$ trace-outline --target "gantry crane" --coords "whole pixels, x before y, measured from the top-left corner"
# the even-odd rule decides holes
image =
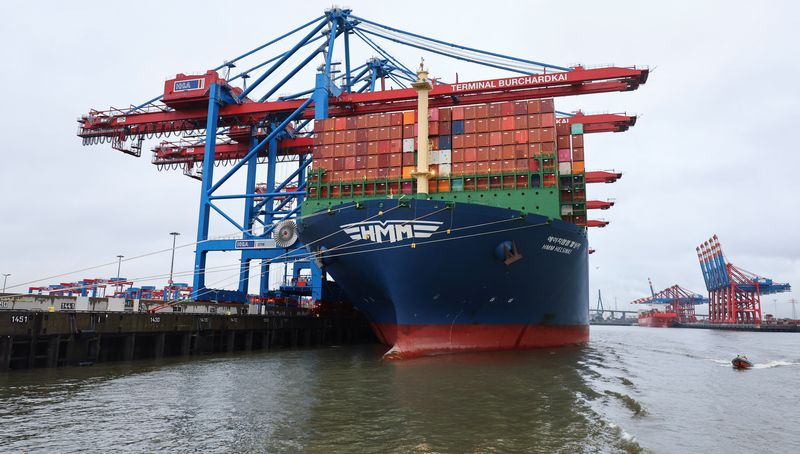
[[[710,239],[698,246],[696,250],[706,286],[709,293],[709,322],[714,323],[739,324],[760,324],[762,320],[762,315],[760,298],[762,294],[766,295],[791,291],[790,283],[776,283],[771,279],[765,278],[739,268],[728,261],[722,251],[717,235],[713,235]]]
[[[680,323],[692,322],[696,321],[695,306],[708,303],[708,299],[699,294],[693,292],[682,287],[677,284],[657,292],[653,290],[652,282],[648,279],[651,292],[651,296],[634,300],[632,304],[665,305],[665,312],[676,314],[676,320]]]
[[[295,262],[294,279],[301,269],[311,269],[310,296],[320,300],[323,274],[314,261],[309,261],[289,221],[297,217],[306,193],[306,173],[311,163],[313,120],[416,109],[415,73],[383,48],[392,43],[512,73],[512,77],[463,82],[436,81],[429,95],[430,108],[634,90],[647,81],[649,70],[644,68],[557,66],[459,45],[394,28],[352,14],[351,9],[331,8],[316,18],[201,75],[179,74],[165,83],[163,93],[147,102],[121,109],[93,110],[79,120],[83,144],[110,143],[114,149],[140,157],[145,138],[177,137],[162,141],[153,149],[153,163],[160,167],[182,168],[184,173],[201,181],[199,217],[192,298],[244,301],[249,284],[251,260],[261,260],[261,296],[268,291],[269,261]],[[239,291],[227,292],[207,288],[205,270],[208,251],[237,251],[240,255]],[[567,124],[584,124],[584,133],[624,131],[635,123],[635,117],[609,114],[594,116],[578,113],[561,120]],[[308,88],[293,94],[278,96],[279,91],[314,61],[321,62]],[[212,238],[209,231],[211,214],[218,215],[237,230],[239,238]],[[351,52],[358,42],[376,55],[355,68]],[[265,48],[274,49],[293,35],[301,38],[269,57],[263,57]],[[231,189],[231,176],[244,173],[245,188]],[[243,201],[240,214],[223,207],[222,201]],[[231,166],[221,176],[215,175],[214,168],[222,162]],[[288,177],[279,177],[278,165],[293,168]],[[256,61],[245,70],[231,74],[237,66]],[[294,56],[302,60],[293,67],[286,63]],[[386,90],[387,80],[400,88]],[[337,62],[333,55],[339,50],[341,61]]]

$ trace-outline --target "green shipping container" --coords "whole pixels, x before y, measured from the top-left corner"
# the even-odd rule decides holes
[[[575,135],[576,134],[582,134],[584,133],[583,128],[583,124],[572,124],[571,127],[571,134]]]
[[[456,192],[462,192],[464,189],[464,180],[460,178],[456,178],[458,179],[452,179],[451,182],[451,191]]]

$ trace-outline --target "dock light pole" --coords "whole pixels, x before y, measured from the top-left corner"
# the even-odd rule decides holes
[[[170,274],[168,284],[171,287],[173,283],[173,277],[174,261],[176,242],[176,237],[181,234],[178,232],[170,232],[170,233],[173,237],[172,253],[170,270]]]
[[[121,261],[124,256],[122,255],[118,255],[116,256],[118,259],[118,269],[117,276],[118,280],[120,278],[121,262]]]
[[[4,273],[2,274],[4,278],[3,284],[3,288],[2,293],[5,293],[6,289],[6,284],[8,276],[12,275],[10,273],[8,274]]]

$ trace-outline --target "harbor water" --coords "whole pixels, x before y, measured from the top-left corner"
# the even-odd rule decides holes
[[[798,334],[594,326],[588,346],[530,351],[451,355],[390,362],[381,360],[382,348],[373,346],[291,350],[151,362],[113,363],[84,367],[16,371],[0,374],[0,452],[293,452],[454,452],[652,452],[663,453],[748,451],[753,452],[800,452],[800,351]],[[729,359],[744,353],[756,364],[750,371],[733,371]]]

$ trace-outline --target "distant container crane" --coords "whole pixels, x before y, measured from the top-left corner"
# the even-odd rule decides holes
[[[677,323],[697,322],[695,311],[695,306],[708,303],[708,299],[699,294],[693,292],[684,288],[677,284],[662,290],[658,292],[654,292],[652,282],[648,279],[652,296],[635,300],[631,303],[634,304],[663,305],[664,309],[661,313],[670,315]]]
[[[724,324],[761,324],[762,316],[760,296],[785,292],[792,290],[789,283],[776,283],[771,279],[765,278],[744,270],[727,261],[722,251],[717,235],[714,236],[696,248],[700,265],[709,295],[709,322]]]

